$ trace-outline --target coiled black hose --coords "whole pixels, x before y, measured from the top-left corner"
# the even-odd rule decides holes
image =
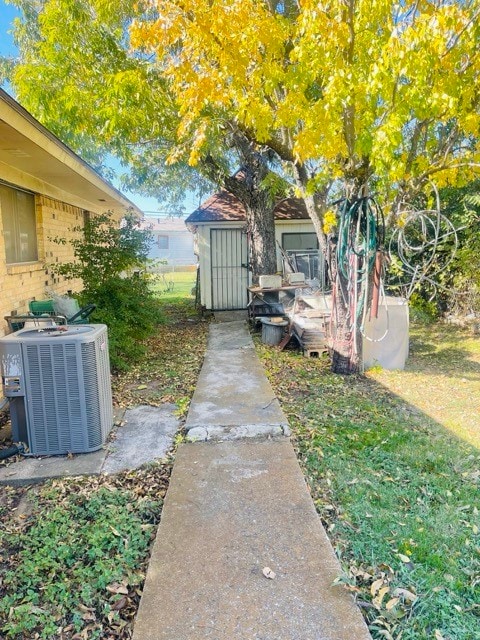
[[[14,445],[6,449],[0,450],[0,460],[3,460],[23,452],[23,446],[19,445]]]

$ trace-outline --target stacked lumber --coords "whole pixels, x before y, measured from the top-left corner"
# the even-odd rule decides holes
[[[289,313],[290,325],[290,332],[297,340],[306,357],[319,356],[324,352],[328,351],[328,331],[331,313],[326,295],[318,296],[307,295],[303,296],[301,294],[295,297],[295,303]]]

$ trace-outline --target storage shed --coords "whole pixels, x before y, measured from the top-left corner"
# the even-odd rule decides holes
[[[245,309],[248,303],[247,288],[251,283],[251,273],[249,263],[249,240],[246,224],[246,212],[241,202],[233,195],[224,189],[209,198],[186,219],[187,226],[194,234],[194,244],[199,263],[200,302],[205,309],[214,311],[224,310]],[[294,198],[280,200],[275,208],[275,227],[277,246],[277,271],[282,272],[282,260],[280,247],[288,254],[295,257],[307,279],[318,277],[318,273],[323,267],[323,260],[319,251],[316,233],[306,210],[303,200]]]

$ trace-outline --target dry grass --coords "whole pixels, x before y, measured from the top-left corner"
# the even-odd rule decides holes
[[[454,326],[440,324],[414,326],[411,331],[411,343],[410,354],[405,371],[388,371],[376,369],[369,371],[367,375],[441,424],[453,434],[480,449],[480,339],[472,336],[471,332]]]

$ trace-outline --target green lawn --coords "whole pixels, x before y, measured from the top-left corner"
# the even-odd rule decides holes
[[[258,350],[272,383],[292,426],[296,448],[317,508],[344,568],[338,581],[355,594],[375,639],[414,640],[478,640],[480,636],[480,470],[480,450],[470,443],[479,443],[478,394],[480,343],[460,330],[438,327],[414,327],[412,345],[413,355],[405,372],[373,371],[365,377],[342,377],[331,374],[327,360],[306,359],[294,351],[282,352],[258,344]],[[465,425],[464,416],[473,416],[469,425]]]
[[[480,339],[472,335],[470,331],[444,324],[435,324],[426,326],[414,325],[411,330],[410,354],[405,371],[394,372],[375,370],[369,373],[371,377],[424,412],[458,437],[480,448]]]
[[[194,288],[196,280],[196,271],[172,271],[172,272],[161,274],[156,274],[152,276],[152,289],[164,300],[171,302],[181,299],[190,298],[194,295],[192,291]]]

